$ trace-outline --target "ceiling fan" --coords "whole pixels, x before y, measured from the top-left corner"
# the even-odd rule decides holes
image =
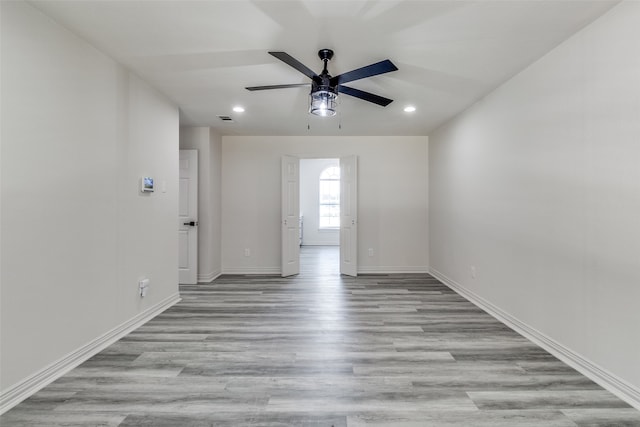
[[[342,84],[353,81],[398,70],[396,66],[388,59],[332,77],[327,71],[327,62],[332,59],[334,52],[330,49],[321,49],[317,54],[324,63],[324,68],[319,75],[285,52],[267,52],[273,56],[299,71],[311,79],[311,83],[274,85],[246,87],[248,91],[265,90],[298,87],[311,85],[309,113],[321,116],[332,116],[336,114],[336,110],[338,93],[343,93],[385,107],[393,101],[390,99],[357,89],[345,86]]]

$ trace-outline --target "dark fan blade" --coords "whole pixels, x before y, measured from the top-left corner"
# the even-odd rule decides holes
[[[308,77],[315,80],[320,77],[310,69],[300,62],[288,54],[284,52],[267,52],[277,58],[304,74]]]
[[[393,101],[393,100],[376,95],[371,93],[356,89],[340,85],[338,87],[338,91],[347,95],[353,96],[357,98],[377,104],[385,107]]]
[[[290,84],[276,85],[258,86],[250,87],[246,87],[247,90],[252,91],[263,90],[276,89],[289,88],[298,87],[309,86],[312,84],[308,83],[303,83],[301,84]]]
[[[398,68],[388,59],[383,61],[350,71],[337,76],[331,77],[330,82],[331,86],[335,86],[341,84],[360,79],[390,72],[398,70]]]

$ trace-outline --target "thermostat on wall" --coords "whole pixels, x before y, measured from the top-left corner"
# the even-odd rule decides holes
[[[154,192],[154,179],[151,177],[143,177],[141,180],[141,191],[144,192]]]

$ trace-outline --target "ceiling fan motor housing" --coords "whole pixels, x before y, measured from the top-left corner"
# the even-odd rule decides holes
[[[312,83],[311,94],[316,92],[321,91],[331,92],[337,95],[338,93],[338,89],[337,85],[332,85],[330,81],[332,76],[328,72],[327,65],[329,60],[331,60],[334,54],[333,50],[329,49],[322,49],[318,51],[318,55],[324,63],[324,67],[321,73],[312,79]]]

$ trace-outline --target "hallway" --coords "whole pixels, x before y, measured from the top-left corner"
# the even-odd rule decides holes
[[[300,251],[300,278],[322,278],[327,280],[336,279],[340,274],[340,265],[339,267],[340,257],[340,246],[301,246]]]

